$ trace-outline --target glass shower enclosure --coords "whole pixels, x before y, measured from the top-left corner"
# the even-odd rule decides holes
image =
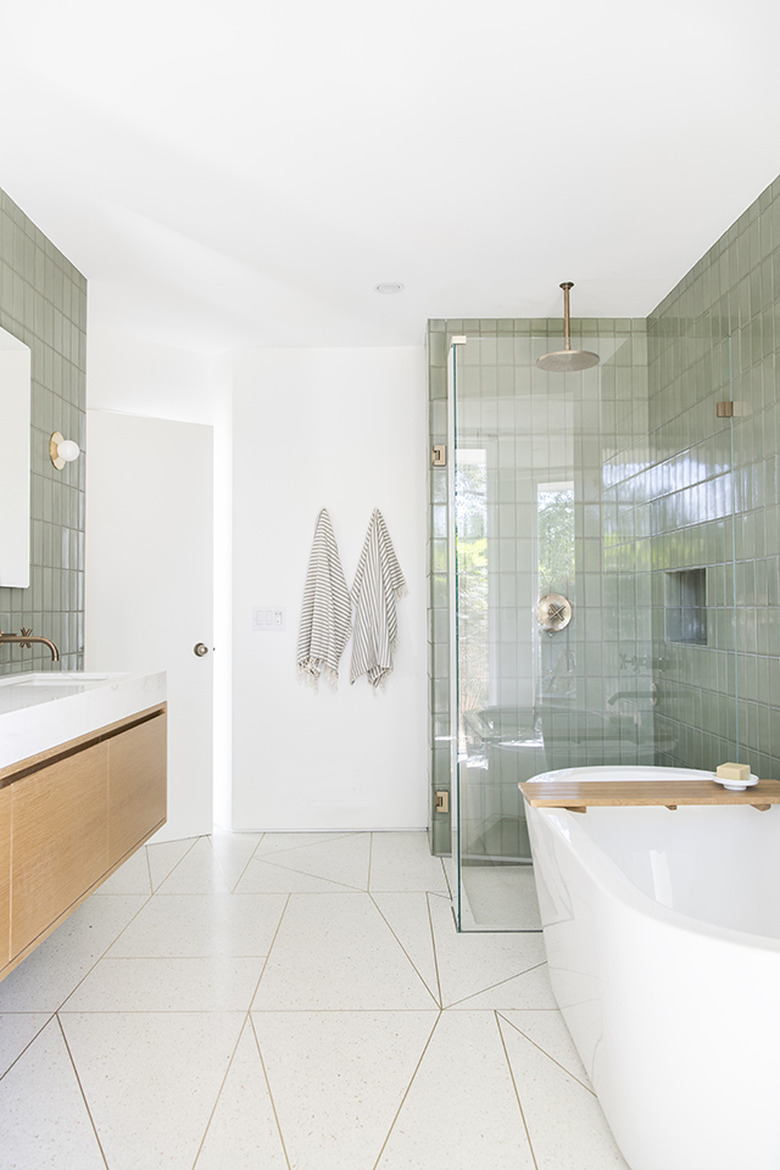
[[[745,762],[761,778],[780,778],[780,337],[777,307],[780,300],[780,192],[774,183],[644,319],[580,319],[572,322],[572,344],[600,355],[599,365],[581,372],[552,373],[537,367],[537,358],[562,348],[562,322],[548,319],[434,320],[428,326],[430,441],[448,449],[431,471],[429,637],[431,740],[431,844],[436,854],[452,852],[460,929],[539,929],[519,782],[546,770],[586,765],[661,765],[712,770],[725,761]]]
[[[653,764],[657,747],[654,728],[653,595],[649,547],[642,541],[651,518],[636,497],[636,468],[647,465],[648,419],[646,339],[639,323],[587,338],[600,355],[600,366],[576,373],[546,372],[536,366],[537,357],[564,346],[562,336],[454,336],[449,352],[448,399],[451,458],[449,462],[450,700],[452,769],[457,781],[453,812],[453,855],[456,861],[458,926],[463,930],[536,930],[540,929],[526,823],[518,783],[547,770],[594,764]]]

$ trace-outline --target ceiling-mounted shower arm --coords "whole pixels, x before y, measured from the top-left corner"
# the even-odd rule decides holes
[[[564,351],[571,351],[570,332],[570,305],[569,294],[570,290],[573,286],[573,282],[570,281],[566,282],[562,282],[559,287],[563,290],[564,300]]]
[[[565,342],[564,349],[543,355],[537,359],[537,366],[542,369],[554,372],[571,372],[584,370],[599,364],[599,356],[595,353],[588,351],[571,349],[569,292],[573,285],[572,281],[561,282],[559,287],[563,290],[564,298],[564,330]]]

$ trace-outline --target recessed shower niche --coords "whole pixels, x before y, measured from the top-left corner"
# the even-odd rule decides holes
[[[665,616],[666,641],[699,645],[707,645],[707,585],[705,568],[697,568],[667,572],[665,585],[666,593]]]

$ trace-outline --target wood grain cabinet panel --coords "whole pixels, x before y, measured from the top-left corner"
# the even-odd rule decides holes
[[[132,850],[166,819],[166,716],[162,714],[128,729],[108,741],[109,798],[108,833],[109,864],[113,865]]]
[[[0,771],[0,915],[0,980],[6,976],[166,820],[166,709],[163,704],[46,751]]]
[[[11,785],[13,840],[12,875],[11,952],[14,957],[82,897],[86,891],[104,875],[108,868],[108,742],[102,742],[51,764]]]
[[[11,858],[11,788],[0,789],[0,968],[10,959],[10,880]]]

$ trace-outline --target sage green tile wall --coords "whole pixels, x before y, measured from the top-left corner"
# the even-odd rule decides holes
[[[659,762],[709,768],[738,757],[763,775],[780,776],[780,500],[778,496],[778,452],[780,448],[780,403],[778,399],[778,343],[780,339],[780,178],[768,187],[671,292],[648,319],[651,466],[641,486],[652,534],[654,570],[654,654],[657,660],[658,707],[656,713]],[[707,569],[707,646],[667,642],[664,621],[664,577],[671,570],[698,567]],[[716,402],[734,399],[734,422],[716,417]]]
[[[552,443],[562,449],[575,481],[575,557],[578,568],[572,598],[578,617],[568,630],[556,636],[556,653],[564,641],[576,666],[574,714],[556,713],[554,734],[548,738],[549,765],[653,762],[652,711],[632,696],[650,694],[652,665],[651,590],[650,563],[636,561],[637,537],[645,520],[636,502],[636,481],[648,464],[646,333],[644,320],[573,320],[573,345],[598,350],[604,358],[589,391],[576,403],[564,404],[567,418],[550,418],[549,411],[561,396],[533,393],[533,413],[525,381],[530,375],[528,351],[562,348],[561,320],[431,320],[428,332],[431,444],[447,442],[447,357],[453,335],[484,339],[465,356],[462,374],[466,394],[473,381],[477,420],[481,401],[503,421],[493,469],[501,483],[496,496],[511,513],[510,522],[537,503],[521,496],[534,463],[534,444],[544,465]],[[432,794],[451,787],[449,687],[449,587],[447,567],[447,470],[431,467],[429,549],[429,674]],[[507,711],[532,705],[533,655],[519,636],[509,636],[498,654],[497,700]],[[512,631],[525,607],[511,593],[504,612],[503,591],[495,588],[497,625]],[[433,849],[442,853],[450,850],[450,817],[431,808]],[[498,540],[493,570],[501,575],[501,557],[507,555],[520,580],[511,541]],[[509,794],[517,802],[516,776],[509,793],[499,792],[502,777],[491,775],[498,818]],[[609,704],[608,699],[619,693],[632,697]],[[534,369],[530,364],[537,381],[549,377]]]
[[[31,348],[31,583],[28,589],[0,588],[0,629],[17,633],[22,626],[54,640],[62,652],[62,669],[81,669],[83,664],[85,458],[81,457],[58,473],[49,461],[49,437],[56,429],[85,446],[86,280],[4,192],[0,191],[0,325]],[[47,668],[51,661],[48,649],[34,645],[30,650],[8,645],[0,646],[0,674]]]

